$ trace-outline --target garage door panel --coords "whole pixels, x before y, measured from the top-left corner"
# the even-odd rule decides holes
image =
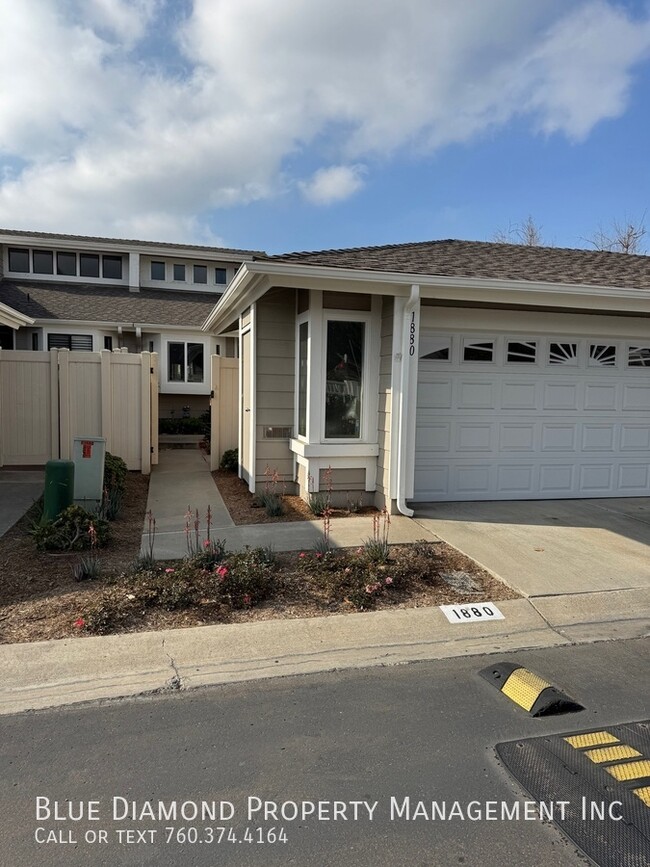
[[[539,383],[532,381],[525,381],[519,382],[508,379],[502,382],[501,397],[501,409],[507,409],[524,410],[529,409],[536,410],[538,405],[538,399]]]
[[[533,452],[538,449],[536,431],[537,425],[533,423],[501,423],[499,427],[499,452]]]
[[[511,362],[503,349],[512,338],[495,336],[493,362],[461,362],[459,352],[452,353],[453,362],[422,361],[419,370],[415,468],[416,500],[449,500],[531,499],[650,495],[650,368],[628,368],[626,343],[621,339],[616,346],[600,338],[563,339],[539,338],[537,363],[524,365]],[[550,364],[549,343],[566,344],[562,363]],[[609,347],[608,364],[594,361],[592,347]],[[463,335],[453,336],[451,345],[462,346]]]

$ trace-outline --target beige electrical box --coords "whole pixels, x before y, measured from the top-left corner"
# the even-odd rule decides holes
[[[101,504],[103,493],[103,483],[106,442],[104,437],[74,437],[73,443],[74,481],[74,503],[90,511],[98,509]]]

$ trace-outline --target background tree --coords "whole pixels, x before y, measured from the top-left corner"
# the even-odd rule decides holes
[[[614,220],[609,231],[605,231],[601,225],[593,235],[583,239],[597,250],[630,254],[645,254],[647,251],[642,241],[648,233],[645,224],[646,213],[645,211],[640,220],[636,221],[627,217],[621,222]]]
[[[516,244],[527,246],[542,246],[544,243],[541,232],[542,228],[533,219],[530,214],[525,221],[518,223],[510,223],[507,230],[498,229],[494,234],[492,240],[497,243]]]

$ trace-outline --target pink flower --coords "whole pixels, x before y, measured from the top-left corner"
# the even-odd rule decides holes
[[[386,576],[385,583],[387,585],[389,585],[393,583],[393,578],[389,576],[387,578]]]
[[[219,577],[219,581],[224,581],[228,573],[228,569],[225,566],[221,566],[216,569],[216,573]]]
[[[365,589],[366,593],[371,594],[373,591],[373,587],[370,585],[366,585]]]
[[[322,557],[322,553],[318,552],[316,552],[315,555],[316,558],[319,559]]]
[[[73,625],[77,628],[83,628],[86,624],[85,625],[85,620],[80,617],[74,621]]]
[[[249,594],[245,594],[243,598],[243,602],[247,605],[251,603],[251,597]]]
[[[306,557],[306,553],[304,552],[300,552],[299,557],[301,559]]]
[[[166,568],[165,571],[165,573],[174,573],[175,571],[175,569],[173,568]]]
[[[210,544],[210,540],[205,539],[203,543],[204,548],[209,548],[211,543]]]

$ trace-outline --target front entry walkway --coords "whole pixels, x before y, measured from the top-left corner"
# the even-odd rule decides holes
[[[0,536],[4,535],[24,514],[43,493],[44,487],[44,470],[20,470],[7,467],[0,469]]]

